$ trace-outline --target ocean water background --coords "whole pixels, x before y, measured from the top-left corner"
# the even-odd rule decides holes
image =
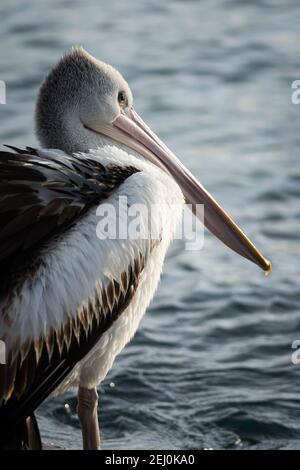
[[[100,388],[101,403],[99,408],[103,449],[233,449],[300,448],[300,366],[291,363],[292,342],[300,338],[300,194],[299,129],[300,107],[291,103],[291,83],[300,77],[300,3],[296,0],[268,0],[142,1],[52,0],[42,2],[14,0],[0,2],[0,78],[7,84],[7,105],[0,105],[0,142],[18,146],[36,145],[33,117],[35,101],[40,82],[53,63],[72,45],[81,43],[90,53],[118,67],[129,82],[134,93],[136,109],[234,217],[273,264],[273,272],[267,279],[258,268],[228,250],[206,232],[204,251],[187,252],[182,242],[176,241],[170,249],[159,288],[134,340],[116,360],[114,367]],[[75,391],[43,404],[37,413],[44,441],[56,443],[69,448],[81,448],[81,439],[76,410]]]

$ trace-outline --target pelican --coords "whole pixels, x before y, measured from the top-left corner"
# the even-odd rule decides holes
[[[84,449],[100,449],[100,437],[97,409],[98,403],[97,387],[103,380],[112,366],[115,358],[133,337],[157,287],[166,253],[180,219],[184,203],[188,203],[197,217],[197,204],[204,205],[204,225],[228,247],[269,273],[271,265],[209,193],[144,122],[134,109],[131,90],[122,75],[111,66],[94,58],[81,47],[75,47],[58,61],[40,87],[36,108],[36,131],[42,149],[10,147],[0,154],[0,338],[6,349],[6,363],[0,366],[0,447],[8,449],[41,449],[41,440],[33,411],[47,398],[59,394],[72,387],[78,387],[77,407]],[[99,207],[113,207],[119,219],[124,218],[124,211],[118,202],[126,197],[126,208],[137,203],[151,210],[152,224],[146,236],[140,238],[99,236]]]

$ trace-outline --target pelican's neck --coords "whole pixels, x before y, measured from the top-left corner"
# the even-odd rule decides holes
[[[68,153],[79,152],[87,152],[91,149],[95,149],[104,145],[103,139],[100,134],[91,131],[84,126],[80,119],[79,114],[76,110],[66,109],[61,102],[59,107],[54,105],[47,110],[37,106],[36,115],[36,130],[39,141],[44,148],[53,148],[62,150]]]
[[[72,153],[81,152],[87,153],[89,150],[102,148],[105,146],[114,146],[124,151],[134,157],[144,160],[137,152],[123,144],[117,143],[108,137],[93,131],[85,127],[75,110],[71,110],[61,104],[59,107],[51,106],[47,114],[42,107],[37,106],[36,115],[36,132],[42,147],[49,149],[58,149],[70,154]]]

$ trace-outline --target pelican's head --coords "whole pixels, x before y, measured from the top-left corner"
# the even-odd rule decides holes
[[[81,47],[74,47],[53,67],[40,88],[36,109],[36,129],[38,137],[42,145],[47,148],[58,148],[68,152],[80,151],[85,152],[104,143],[96,130],[100,125],[111,124],[120,114],[124,110],[132,107],[132,94],[128,84],[119,72],[111,66],[94,58]]]
[[[40,141],[46,148],[58,148],[68,152],[84,152],[103,145],[109,140],[133,150],[169,174],[180,186],[187,203],[191,205],[193,212],[197,215],[197,204],[204,204],[204,225],[226,245],[239,254],[255,263],[268,273],[272,265],[262,255],[242,231],[200,183],[194,177],[168,148],[149,128],[134,110],[131,90],[122,75],[111,66],[95,59],[82,48],[76,47],[59,61],[46,78],[40,89],[36,111],[36,129]]]

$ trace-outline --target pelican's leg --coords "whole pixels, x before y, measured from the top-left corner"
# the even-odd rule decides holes
[[[79,386],[78,392],[78,396],[77,411],[81,425],[82,434],[83,440],[83,449],[86,450],[90,449],[95,450],[100,449],[100,438],[98,418],[97,408],[98,406],[98,396],[96,388],[89,389]]]

